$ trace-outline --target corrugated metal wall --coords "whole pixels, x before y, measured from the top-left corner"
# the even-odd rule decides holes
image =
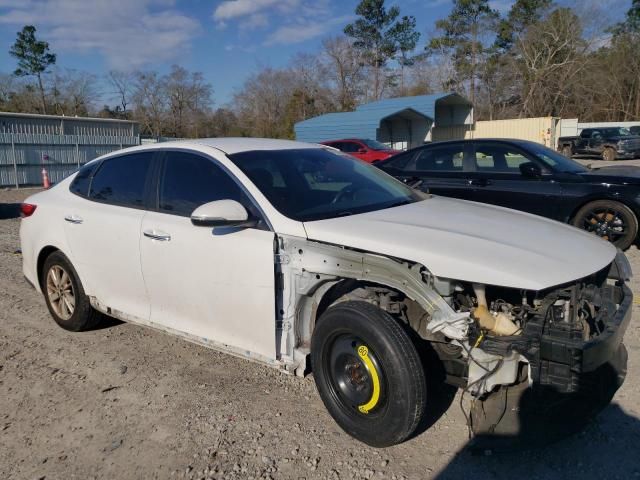
[[[556,143],[556,132],[559,119],[552,117],[540,117],[536,118],[514,119],[487,121],[479,121],[472,125],[467,125],[447,127],[434,127],[432,137],[433,141],[480,138],[505,138],[529,140],[554,148]]]
[[[36,185],[42,183],[41,168],[46,167],[51,182],[57,183],[85,163],[101,155],[126,147],[139,144],[139,125],[135,122],[123,120],[12,113],[0,112],[0,186],[9,186]]]
[[[139,138],[130,136],[65,135],[43,134],[25,134],[0,133],[0,186],[16,186],[37,185],[42,183],[41,171],[44,166],[47,170],[51,183],[55,183],[60,181],[85,163],[101,155],[126,147],[139,144]]]

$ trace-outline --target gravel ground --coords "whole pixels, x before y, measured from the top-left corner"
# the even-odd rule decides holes
[[[58,328],[48,315],[42,298],[22,279],[17,220],[13,204],[22,200],[32,191],[0,191],[0,479],[137,478],[324,478],[346,479],[459,478],[470,475],[476,478],[640,478],[640,463],[633,452],[640,443],[640,323],[636,312],[626,335],[629,358],[629,375],[611,404],[583,432],[550,447],[510,454],[475,455],[467,449],[468,433],[456,397],[448,409],[428,430],[399,446],[378,450],[362,445],[342,432],[325,411],[310,377],[303,380],[154,331],[115,321],[99,330],[73,334]],[[627,253],[636,269],[640,273],[640,251],[635,246]],[[640,293],[640,278],[633,282],[634,291]]]

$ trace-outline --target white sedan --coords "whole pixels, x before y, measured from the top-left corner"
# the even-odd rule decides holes
[[[184,141],[130,148],[99,157],[51,189],[29,197],[22,206],[21,237],[24,275],[43,294],[53,319],[63,328],[77,332],[93,328],[103,315],[159,329],[192,341],[300,375],[312,370],[321,397],[332,416],[346,432],[373,446],[390,446],[411,436],[429,408],[426,384],[436,376],[478,398],[471,413],[475,433],[493,431],[498,423],[510,426],[507,413],[493,418],[483,406],[515,388],[552,387],[562,394],[577,393],[584,375],[597,375],[604,365],[614,365],[619,385],[627,362],[622,338],[630,317],[631,294],[626,282],[631,274],[625,257],[599,238],[550,220],[498,207],[432,196],[411,189],[372,166],[318,145],[284,141],[240,138]]]

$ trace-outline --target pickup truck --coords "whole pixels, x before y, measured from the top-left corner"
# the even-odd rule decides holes
[[[609,161],[613,161],[617,159],[623,159],[640,158],[640,136],[634,135],[627,129],[623,127],[607,127],[605,128],[587,128],[582,130],[579,136],[575,137],[560,137],[558,145],[558,150],[566,156],[570,158],[574,155],[596,155],[601,156],[603,160]]]

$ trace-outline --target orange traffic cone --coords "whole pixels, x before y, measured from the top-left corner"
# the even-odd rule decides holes
[[[46,189],[50,188],[50,183],[48,175],[46,168],[43,167],[42,172],[41,171],[42,175],[43,185],[44,189]]]

